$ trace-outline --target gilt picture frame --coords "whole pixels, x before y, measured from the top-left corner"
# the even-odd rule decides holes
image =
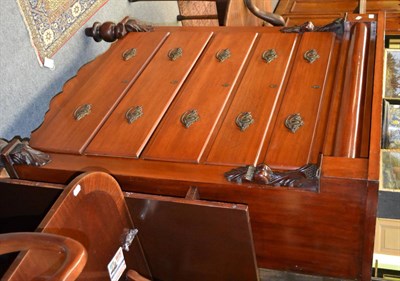
[[[396,191],[400,192],[400,150],[382,150],[381,153],[382,164],[381,167],[381,176],[380,189],[387,191]]]
[[[384,88],[384,98],[391,99],[400,99],[400,49],[386,49],[385,52],[385,68],[384,66],[385,71]]]

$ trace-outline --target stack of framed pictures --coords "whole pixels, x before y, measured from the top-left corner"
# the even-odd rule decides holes
[[[400,191],[400,49],[386,49],[385,56],[385,69],[384,94],[383,101],[384,105],[384,109],[382,137],[382,145],[381,156],[382,161],[381,170],[381,189],[386,190]]]

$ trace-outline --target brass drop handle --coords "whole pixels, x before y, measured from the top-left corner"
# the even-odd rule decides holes
[[[142,106],[136,106],[128,109],[125,115],[125,117],[128,123],[131,124],[134,122],[143,115],[143,110]]]
[[[189,128],[192,124],[198,121],[199,119],[200,118],[196,109],[192,109],[183,113],[180,120],[181,120],[181,122],[184,126],[185,128]]]
[[[320,58],[320,57],[316,50],[315,49],[311,49],[307,51],[306,51],[303,56],[306,61],[311,64],[315,62],[316,60]]]
[[[168,58],[172,61],[174,61],[181,57],[183,55],[183,51],[182,48],[178,48],[180,47],[172,49],[168,52]]]
[[[288,116],[285,121],[285,127],[291,131],[292,133],[296,133],[297,130],[304,125],[304,122],[299,112]]]
[[[235,121],[236,125],[238,126],[241,131],[245,131],[250,125],[254,123],[254,120],[250,112],[241,112],[237,117]]]
[[[270,49],[268,50],[263,52],[262,57],[262,58],[266,63],[270,63],[275,60],[278,56],[275,50],[276,49]]]
[[[229,58],[230,58],[231,54],[230,50],[228,49],[229,48],[220,50],[216,53],[216,57],[219,62],[223,62]]]
[[[75,120],[78,121],[82,119],[91,113],[92,105],[90,104],[83,104],[76,109],[73,114]]]

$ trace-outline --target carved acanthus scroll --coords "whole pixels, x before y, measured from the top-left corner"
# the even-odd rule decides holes
[[[228,181],[237,183],[250,182],[259,184],[277,186],[294,187],[310,189],[317,191],[319,186],[319,167],[314,164],[308,164],[303,166],[298,169],[291,171],[286,171],[280,172],[274,171],[265,164],[260,164],[256,166],[248,166],[236,168],[225,173],[225,177]]]
[[[27,140],[16,137],[9,142],[3,139],[0,139],[0,168],[5,167],[7,171],[10,176],[16,178],[18,177],[12,165],[17,165],[21,164],[35,166],[42,166],[50,162],[51,160],[49,155],[42,152],[34,149],[29,146],[28,140]]]
[[[339,18],[330,23],[323,26],[316,26],[310,21],[303,23],[304,24],[294,26],[281,28],[280,31],[284,33],[294,33],[315,32],[334,32],[339,35],[343,34],[344,32],[344,26],[346,21],[347,15],[343,18]]]

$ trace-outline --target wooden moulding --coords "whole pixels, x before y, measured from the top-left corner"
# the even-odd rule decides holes
[[[368,28],[365,23],[356,23],[353,27],[349,51],[347,59],[347,65],[345,71],[345,78],[343,92],[340,109],[338,124],[335,143],[334,154],[336,156],[354,158],[358,157],[361,144],[361,124],[361,112],[363,96],[364,74],[364,70],[366,53]]]

